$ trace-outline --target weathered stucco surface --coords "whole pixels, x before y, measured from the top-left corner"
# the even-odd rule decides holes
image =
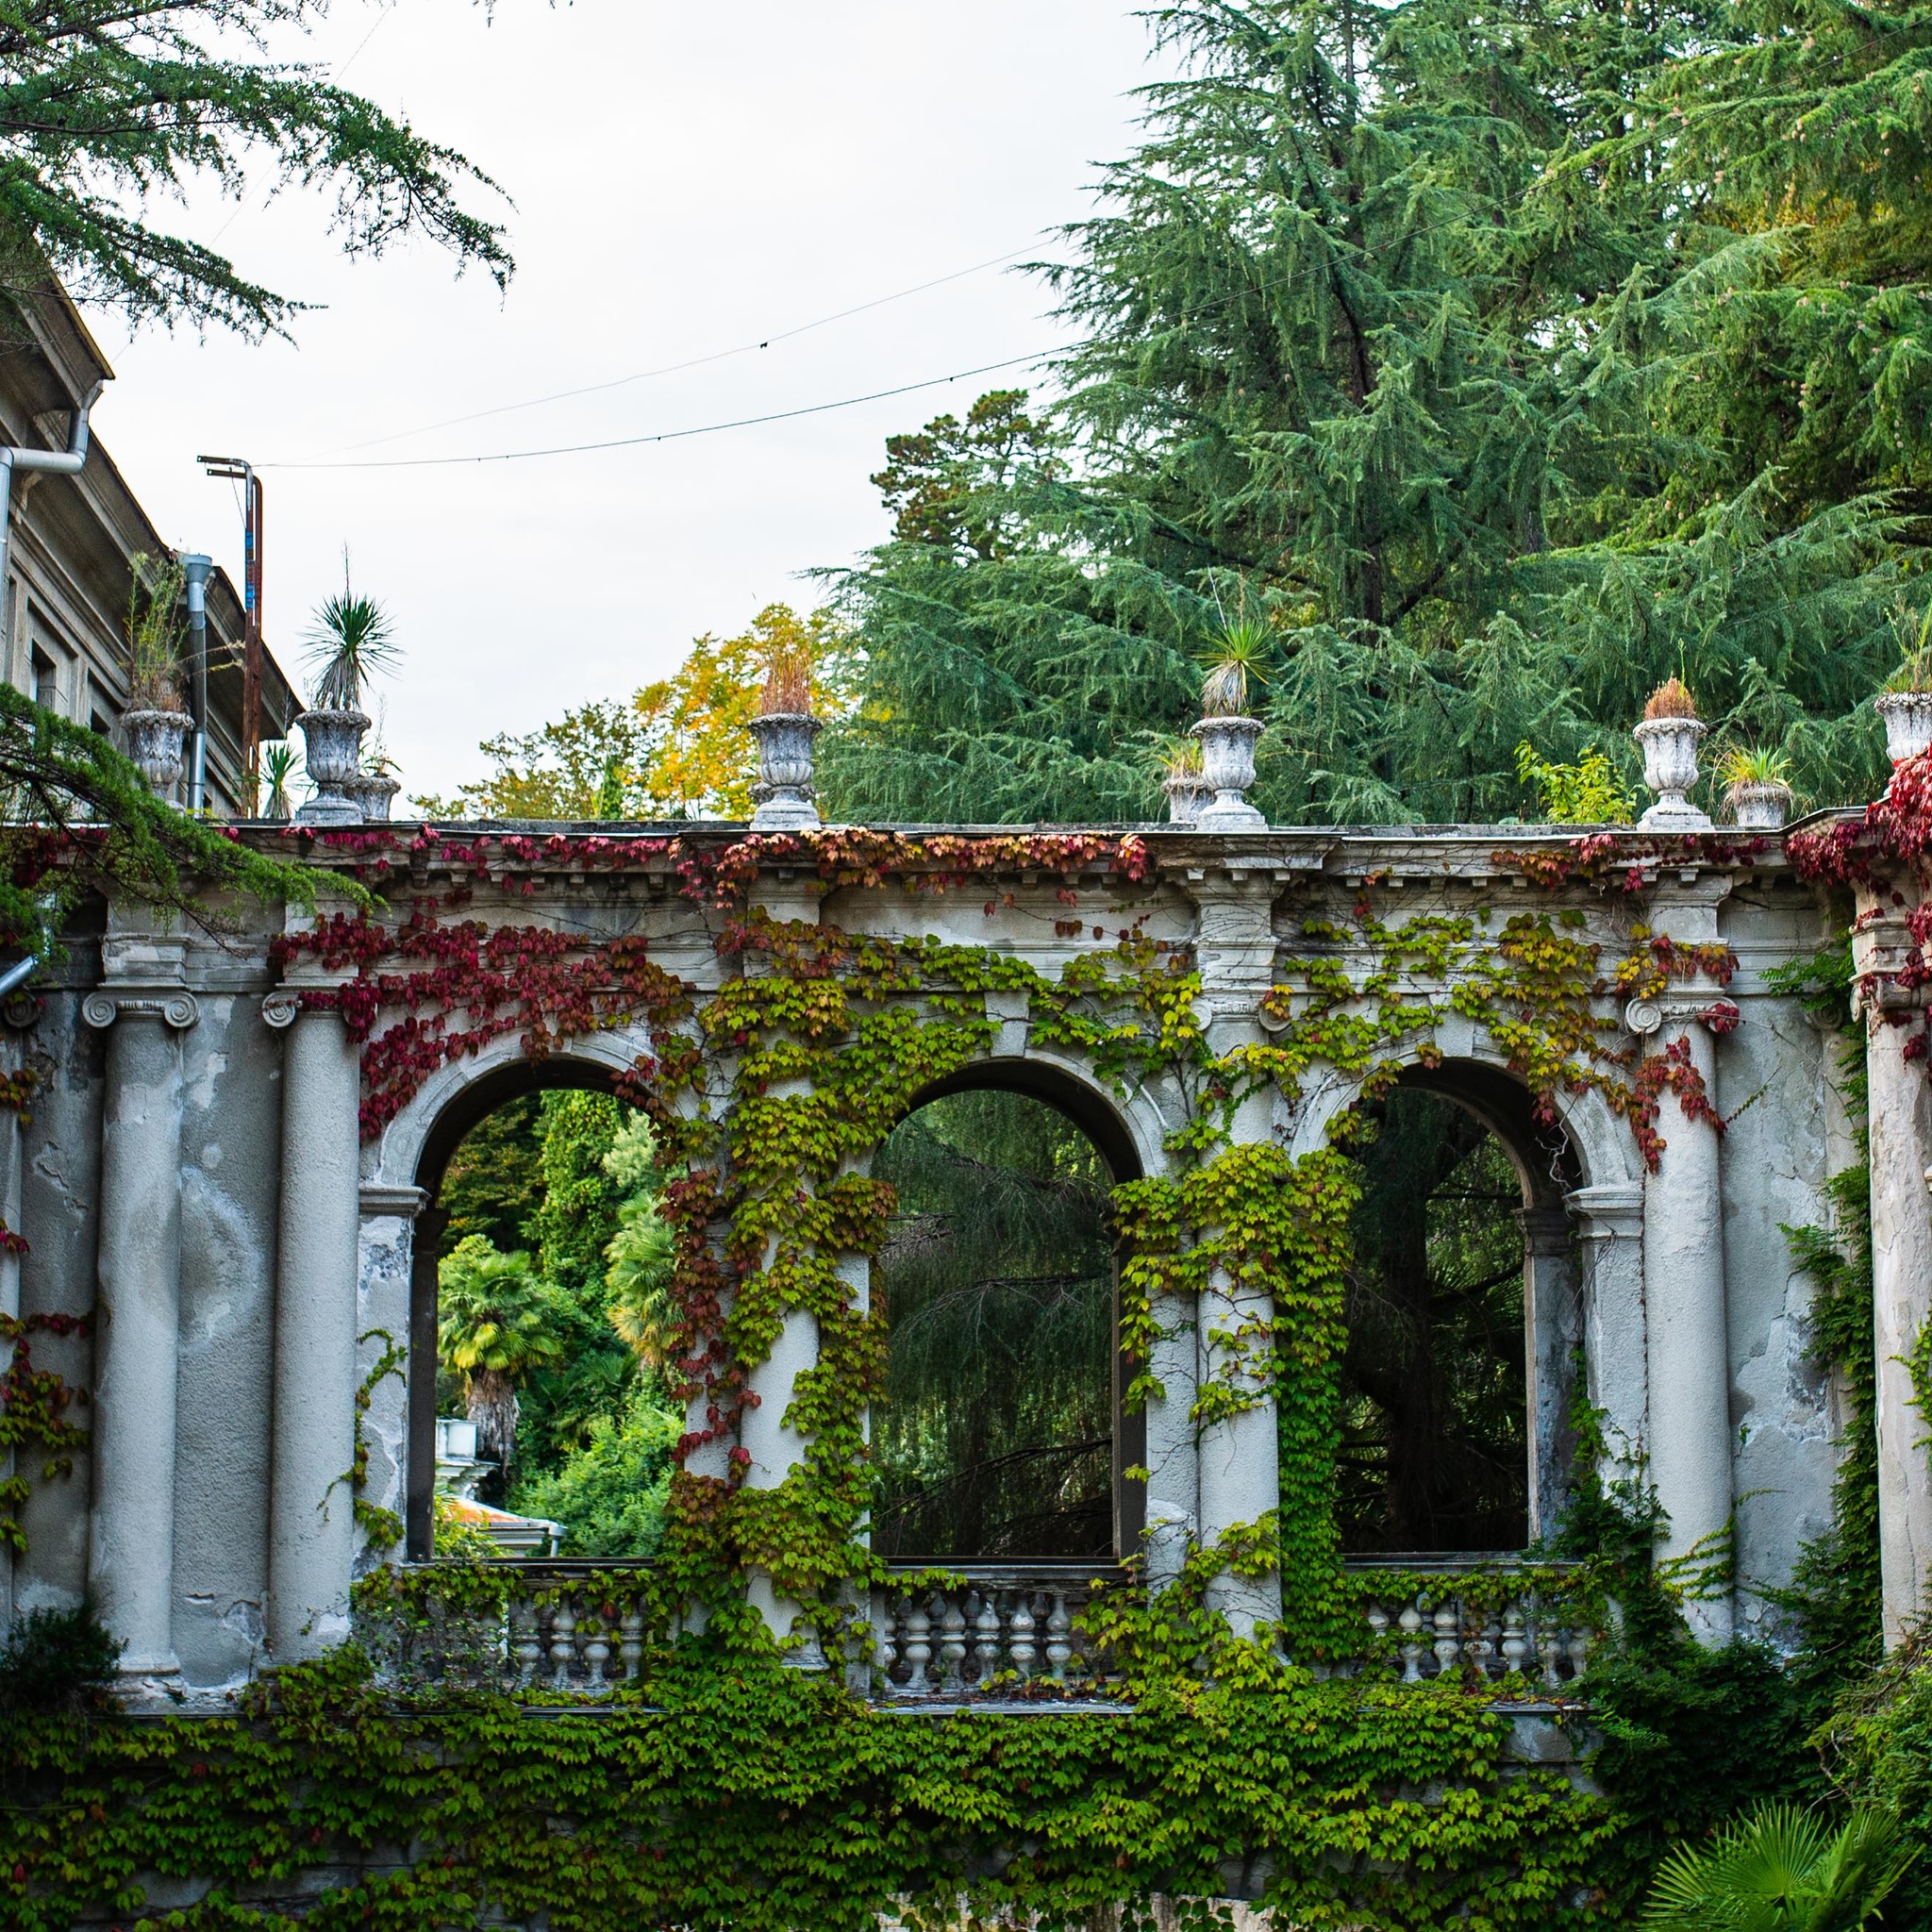
[[[1641,919],[1693,940],[1722,934],[1739,953],[1737,1030],[1697,1039],[1728,1127],[1721,1142],[1666,1109],[1667,1135],[1697,1144],[1660,1228],[1670,1179],[1646,1174],[1628,1126],[1593,1095],[1560,1095],[1558,1133],[1517,1125],[1499,1057],[1474,1025],[1451,1016],[1437,1037],[1446,1066],[1411,1073],[1497,1125],[1524,1176],[1542,1328],[1534,1348],[1544,1473],[1561,1472],[1572,1351],[1580,1342],[1591,1396],[1607,1410],[1612,1444],[1681,1487],[1683,1455],[1656,1413],[1658,1298],[1685,1291],[1671,1273],[1691,1248],[1712,1257],[1722,1362],[1673,1403],[1695,1401],[1719,1465],[1698,1464],[1700,1535],[1735,1510],[1743,1627],[1775,1624],[1749,1583],[1787,1581],[1801,1544],[1825,1525],[1836,1455],[1832,1391],[1807,1358],[1809,1284],[1791,1265],[1783,1227],[1828,1218],[1825,1178],[1853,1157],[1850,1125],[1833,1087],[1839,1038],[1766,982],[1772,968],[1814,950],[1826,932],[1824,910],[1771,852],[1679,869],[1636,892],[1572,884],[1549,892],[1496,861],[1498,845],[1541,835],[1510,831],[1152,835],[1159,877],[1144,889],[1079,880],[1075,931],[1057,879],[1017,874],[935,898],[883,889],[817,897],[795,873],[760,881],[756,896],[774,911],[880,933],[931,933],[1023,956],[1045,973],[1127,925],[1201,949],[1208,1015],[1227,1040],[1265,1036],[1257,1005],[1311,918],[1346,925],[1359,902],[1391,924],[1422,911],[1490,909],[1492,933],[1511,911],[1574,906],[1613,960]],[[331,1631],[348,1501],[277,1487],[300,1463],[308,1488],[347,1467],[354,1395],[390,1343],[408,1344],[419,1167],[440,1118],[476,1079],[523,1065],[513,1040],[436,1075],[376,1141],[357,1150],[320,1033],[335,1017],[264,1014],[275,911],[225,944],[177,947],[195,1018],[170,1035],[179,1064],[179,1134],[168,1151],[180,1215],[170,1621],[184,1682],[199,1690],[235,1684],[271,1655],[278,1587],[308,1592],[279,1628]],[[101,1156],[112,1029],[81,1024],[79,1006],[120,970],[81,937],[24,1044],[42,1081],[25,1137],[23,1307],[29,1312],[93,1313],[100,1268]],[[681,895],[669,870],[608,875],[558,861],[506,862],[463,916],[650,938],[658,962],[706,987],[739,966],[712,950],[713,919]],[[1159,1348],[1170,1398],[1147,1417],[1145,1516],[1159,1568],[1171,1568],[1205,1519],[1249,1520],[1273,1439],[1198,1445],[1184,1418],[1203,1343],[1193,1309],[1177,1309]],[[984,1077],[1045,1081],[1138,1171],[1158,1171],[1181,1102],[1161,1081],[1122,1097],[1033,1041],[1023,1004],[993,1005],[1000,1038]],[[12,1597],[24,1606],[75,1603],[87,1588],[93,1472],[84,1455],[71,1475],[34,1486]],[[407,1371],[371,1389],[366,1502],[401,1516],[411,1477]],[[1260,1103],[1241,1131],[1306,1150],[1352,1097],[1351,1081],[1317,1069],[1298,1103]],[[798,1451],[778,1399],[751,1413],[745,1438],[759,1480],[775,1480]],[[41,1338],[39,1358],[92,1387],[98,1339]],[[574,1047],[589,1076],[628,1064],[644,1043],[620,1031]],[[811,1324],[799,1323],[766,1371],[773,1391],[813,1358]],[[1374,963],[1367,950],[1344,958],[1358,980]],[[302,1172],[284,1171],[288,1145],[305,1148]]]

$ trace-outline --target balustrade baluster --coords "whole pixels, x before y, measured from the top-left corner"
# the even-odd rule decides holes
[[[1561,1628],[1553,1610],[1539,1605],[1536,1628],[1537,1650],[1541,1665],[1541,1680],[1545,1688],[1553,1691],[1561,1688],[1564,1653]]]
[[[889,1693],[892,1688],[892,1674],[898,1660],[897,1627],[904,1601],[898,1592],[888,1589],[875,1593],[873,1624],[873,1655],[871,1668],[875,1690]]]
[[[989,1689],[1000,1670],[1002,1642],[1002,1620],[995,1591],[988,1586],[978,1592],[979,1610],[974,1620],[975,1680],[982,1691]]]
[[[1433,1651],[1438,1662],[1438,1675],[1446,1675],[1454,1673],[1461,1648],[1459,1640],[1460,1621],[1458,1607],[1454,1600],[1444,1600],[1436,1606],[1433,1615],[1433,1626],[1436,1633]]]
[[[593,1694],[601,1694],[607,1688],[606,1666],[610,1654],[609,1632],[613,1606],[599,1606],[584,1633],[583,1650],[588,1690]]]
[[[1472,1635],[1469,1652],[1479,1676],[1488,1679],[1495,1676],[1501,1632],[1500,1617],[1493,1607],[1484,1611],[1471,1610],[1470,1624]]]
[[[932,1654],[930,1640],[931,1622],[926,1599],[915,1596],[910,1602],[906,1620],[905,1656],[908,1666],[908,1674],[905,1687],[907,1695],[917,1696],[926,1694],[931,1689],[927,1669]]]
[[[1571,1665],[1571,1681],[1573,1685],[1581,1683],[1585,1675],[1591,1642],[1591,1634],[1586,1626],[1578,1625],[1572,1628],[1567,1648]]]
[[[1386,1640],[1391,1622],[1388,1611],[1380,1603],[1371,1601],[1366,1607],[1364,1615],[1372,1636],[1371,1651],[1378,1663],[1387,1656]]]
[[[1024,1684],[1034,1676],[1038,1657],[1038,1647],[1035,1641],[1036,1623],[1032,1611],[1033,1591],[1024,1588],[1016,1592],[1008,1620],[1008,1650],[1012,1665],[1019,1681]]]
[[[633,1599],[619,1624],[619,1651],[623,1679],[627,1682],[637,1680],[641,1674],[641,1663],[643,1645],[643,1617],[640,1601]]]
[[[1403,1634],[1401,1652],[1404,1665],[1402,1681],[1407,1683],[1422,1682],[1421,1659],[1425,1651],[1421,1637],[1424,1620],[1417,1600],[1411,1600],[1404,1604],[1398,1622]]]
[[[516,1662],[515,1682],[518,1689],[533,1688],[537,1671],[544,1654],[541,1636],[539,1606],[529,1597],[515,1601],[511,1610],[512,1626],[515,1632],[514,1652]]]
[[[1064,1592],[1055,1589],[1051,1593],[1052,1607],[1047,1622],[1046,1654],[1049,1678],[1056,1683],[1065,1683],[1074,1651],[1070,1637],[1072,1620],[1066,1607]]]
[[[1512,1597],[1505,1609],[1501,1650],[1505,1675],[1522,1674],[1529,1652],[1529,1645],[1525,1636],[1524,1605],[1520,1599]]]
[[[552,1619],[549,1653],[553,1668],[553,1685],[558,1691],[569,1691],[572,1687],[572,1668],[575,1661],[575,1622],[569,1596],[560,1592],[556,1600]]]
[[[959,1599],[948,1591],[942,1595],[943,1608],[941,1624],[940,1654],[941,1661],[941,1694],[958,1696],[963,1690],[961,1668],[966,1653],[966,1618]]]

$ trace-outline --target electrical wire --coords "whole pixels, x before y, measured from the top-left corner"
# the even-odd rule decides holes
[[[413,458],[383,458],[351,461],[334,460],[263,462],[253,465],[257,470],[316,471],[418,468],[515,461],[634,447],[820,414],[901,395],[1040,360],[1056,351],[1045,349],[940,376],[840,400],[746,418],[675,430],[587,443],[492,453]]]
[[[814,320],[759,340],[672,364],[516,403],[504,405],[341,447],[339,454],[363,450],[447,428],[578,397],[605,392],[632,384],[693,369],[769,348],[830,325],[1015,260],[1028,251],[1028,246]]]

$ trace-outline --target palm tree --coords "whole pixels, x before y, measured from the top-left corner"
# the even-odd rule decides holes
[[[467,1416],[477,1424],[480,1453],[496,1459],[507,1475],[513,1458],[519,1409],[516,1389],[531,1373],[558,1359],[563,1353],[560,1332],[565,1311],[555,1290],[534,1274],[528,1253],[500,1253],[485,1235],[472,1235],[462,1240],[439,1266],[439,1354],[444,1366],[464,1375]]]
[[[644,1115],[632,1112],[604,1161],[605,1172],[625,1192],[618,1210],[619,1228],[606,1248],[608,1318],[614,1330],[648,1368],[661,1368],[668,1357],[676,1312],[670,1288],[675,1258],[675,1236],[658,1210],[663,1177],[657,1165],[655,1140]]]
[[[1785,1803],[1763,1806],[1721,1832],[1706,1850],[1680,1844],[1665,1860],[1656,1875],[1642,1923],[1654,1932],[1857,1932],[1873,1922],[1884,1901],[1917,1856],[1917,1847],[1900,1845],[1900,1825],[1890,1811],[1860,1806],[1836,1832],[1822,1816]]]
[[[317,673],[312,698],[316,709],[358,710],[362,689],[372,673],[392,667],[399,655],[389,615],[375,600],[353,592],[345,551],[343,590],[319,606],[307,637],[308,661]]]

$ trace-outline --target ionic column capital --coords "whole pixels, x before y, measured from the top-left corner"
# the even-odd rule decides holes
[[[198,1022],[199,1007],[193,995],[179,988],[156,988],[114,987],[94,990],[83,999],[81,1013],[86,1025],[102,1031],[123,1018],[156,1019],[175,1031],[186,1031]]]
[[[1719,1037],[1734,1028],[1739,1022],[1739,1009],[1733,1001],[1716,994],[1696,994],[1660,999],[1638,998],[1627,1003],[1623,1015],[1625,1029],[1642,1038],[1665,1029],[1685,1030],[1696,1023]]]

